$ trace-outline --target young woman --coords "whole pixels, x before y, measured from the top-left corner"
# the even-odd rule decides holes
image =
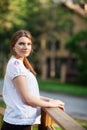
[[[20,30],[16,32],[15,32],[12,38],[11,43],[11,51],[13,52],[11,57],[9,60],[7,65],[6,72],[4,80],[3,93],[3,98],[6,104],[6,109],[5,111],[3,125],[1,130],[26,130],[30,128],[30,125],[37,123],[36,120],[36,119],[40,113],[40,107],[58,107],[64,110],[64,104],[62,101],[50,99],[51,98],[42,97],[39,95],[39,91],[38,84],[36,78],[36,73],[29,62],[26,57],[29,56],[32,50],[32,37],[30,33],[26,30]]]

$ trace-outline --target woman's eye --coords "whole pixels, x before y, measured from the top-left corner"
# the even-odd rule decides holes
[[[31,43],[27,43],[27,45],[31,45]]]
[[[33,44],[29,43],[20,42],[17,44],[22,45],[26,45],[27,43],[28,46]]]
[[[24,45],[24,42],[20,42],[19,45]]]

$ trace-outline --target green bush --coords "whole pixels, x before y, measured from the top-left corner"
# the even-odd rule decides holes
[[[77,60],[77,64],[78,74],[77,80],[78,78],[78,83],[83,85],[87,86],[87,30],[84,30],[72,36],[67,42],[67,47],[70,51],[71,52],[74,54]]]

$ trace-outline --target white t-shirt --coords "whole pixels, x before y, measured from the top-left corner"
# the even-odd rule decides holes
[[[5,74],[3,90],[3,97],[6,104],[6,108],[4,116],[4,121],[5,121],[11,124],[28,125],[34,124],[38,115],[40,114],[40,108],[38,107],[32,107],[28,105],[24,104],[24,103],[18,93],[16,89],[16,88],[13,83],[13,79],[17,76],[21,75],[25,75],[27,78],[27,80],[29,91],[30,94],[38,98],[40,98],[39,93],[38,84],[35,76],[27,69],[26,68],[23,63],[22,61],[12,57],[9,61],[7,65],[6,74]]]

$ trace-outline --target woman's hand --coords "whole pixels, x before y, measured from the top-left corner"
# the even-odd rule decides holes
[[[62,101],[58,100],[49,100],[49,104],[52,106],[49,107],[57,107],[63,110],[64,112],[64,103]]]

